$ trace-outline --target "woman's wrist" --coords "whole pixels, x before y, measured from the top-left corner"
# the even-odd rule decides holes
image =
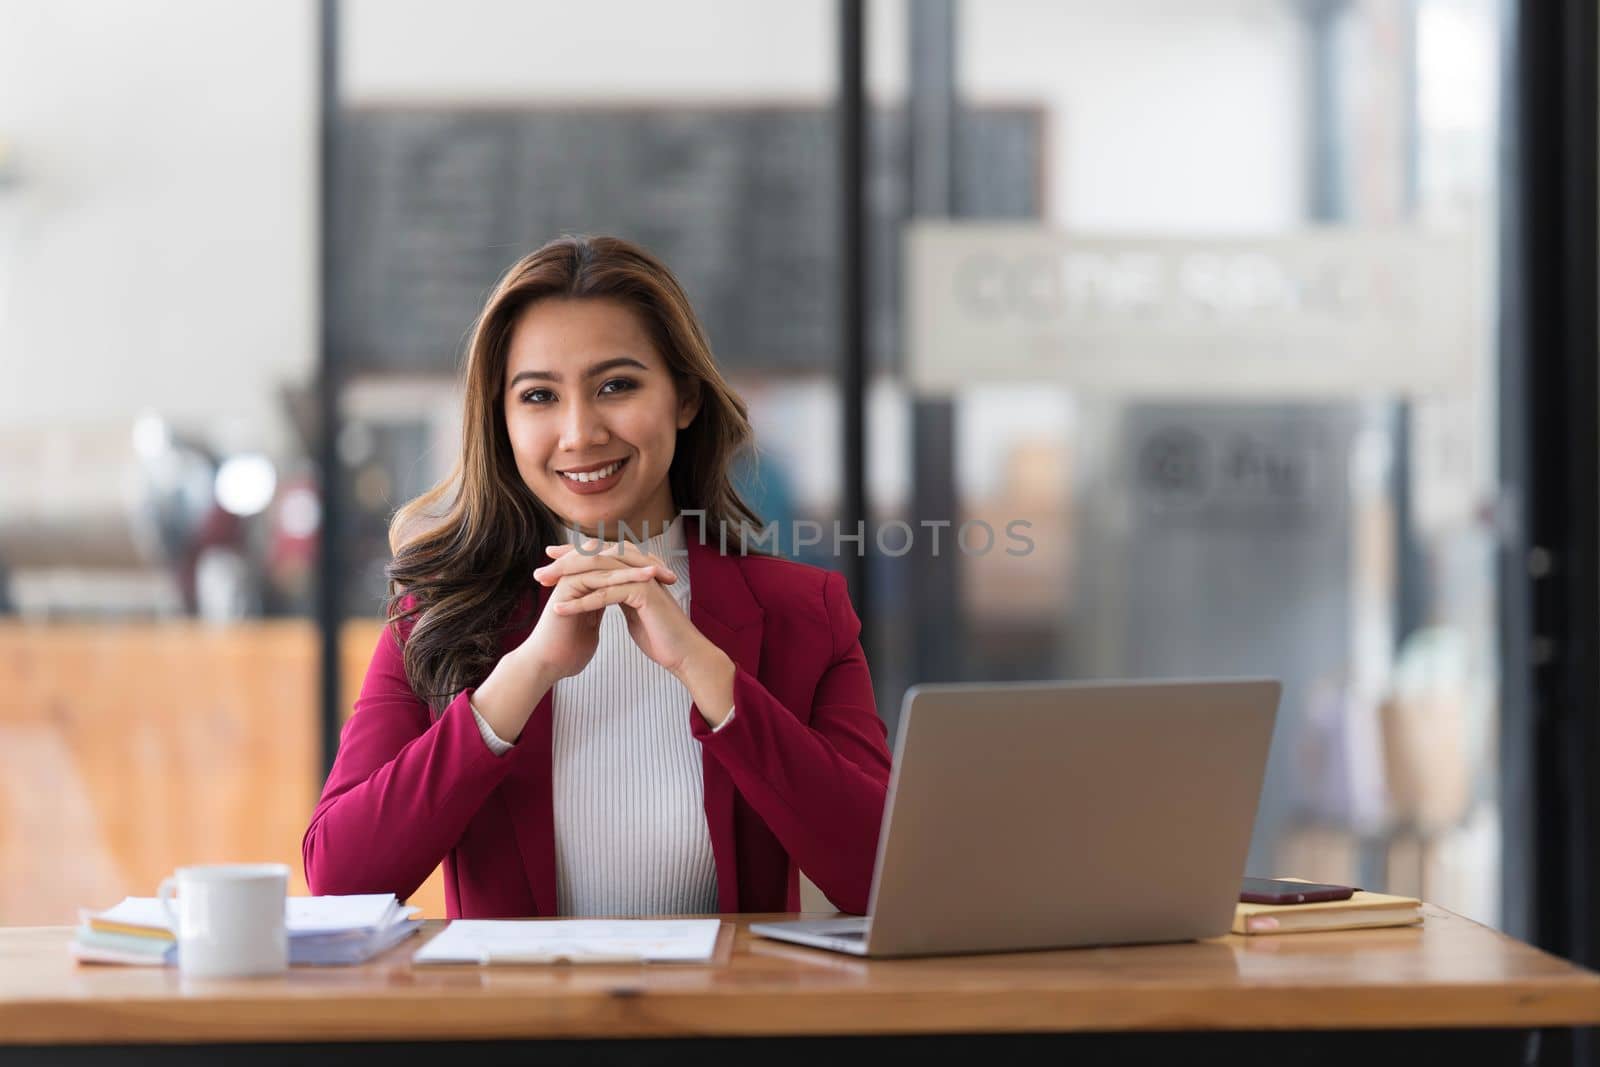
[[[696,708],[708,724],[714,728],[720,724],[733,704],[733,689],[737,666],[721,648],[707,640],[703,647],[688,655],[676,673],[679,680],[690,693]]]
[[[498,737],[515,742],[535,708],[558,679],[558,675],[523,648],[519,647],[504,655],[474,694],[473,706]]]

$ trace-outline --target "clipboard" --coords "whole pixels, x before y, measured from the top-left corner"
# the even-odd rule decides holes
[[[463,964],[476,966],[588,964],[713,963],[724,923],[714,919],[672,919],[614,920],[608,919],[454,920],[412,955],[413,965]]]
[[[483,952],[477,961],[479,966],[504,965],[605,964],[642,964],[649,961],[642,955],[627,953],[571,953],[567,952],[541,953],[491,950]]]

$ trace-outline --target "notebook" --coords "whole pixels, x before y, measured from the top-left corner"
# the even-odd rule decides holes
[[[1237,903],[1231,932],[1244,935],[1354,929],[1414,925],[1422,922],[1421,902],[1413,898],[1357,890],[1348,900],[1282,905]]]

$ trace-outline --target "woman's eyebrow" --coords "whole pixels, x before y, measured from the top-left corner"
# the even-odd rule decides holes
[[[631,367],[645,372],[649,369],[643,362],[631,357],[615,357],[592,365],[582,374],[585,379],[594,377],[619,367]],[[525,379],[556,382],[561,380],[561,376],[551,371],[535,370],[523,370],[514,375],[508,384],[508,388],[514,387],[517,383]]]

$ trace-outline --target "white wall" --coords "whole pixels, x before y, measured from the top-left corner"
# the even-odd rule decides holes
[[[19,182],[0,194],[4,220],[0,230],[0,431],[47,424],[99,426],[150,407],[232,438],[271,446],[281,428],[275,391],[280,381],[307,381],[314,362],[314,21],[307,0],[0,0],[0,137],[11,143]]]
[[[646,0],[579,4],[546,0],[509,3],[502,0],[347,0],[345,11],[345,90],[351,99],[506,101],[577,99],[637,103],[669,98],[714,101],[747,100],[826,101],[834,95],[836,75],[836,4],[831,0]],[[903,86],[903,0],[873,2],[868,36],[875,87]]]
[[[1304,31],[1298,4],[1285,0],[1142,0],[1035,2],[1024,0],[970,0],[961,7],[960,85],[969,102],[1043,102],[1049,106],[1049,215],[1060,225],[1087,230],[1174,234],[1267,231],[1301,223],[1304,210]]]
[[[959,86],[972,102],[1043,104],[1049,115],[1047,186],[1052,219],[1075,227],[1143,231],[1262,231],[1301,221],[1305,189],[1301,132],[1304,109],[1302,16],[1291,0],[968,0],[958,5]],[[458,0],[446,7],[430,0],[347,0],[345,91],[352,100],[612,100],[830,100],[836,71],[836,8],[832,0],[732,3],[720,0],[586,4]],[[906,0],[875,0],[867,30],[869,83],[880,100],[904,94],[906,81]]]
[[[285,428],[276,389],[311,380],[315,349],[315,13],[311,0],[0,0],[0,138],[11,143],[20,183],[0,196],[0,429],[106,423],[150,407],[240,443],[275,444]],[[973,100],[1041,103],[1051,114],[1048,176],[1052,219],[1075,227],[1128,230],[1259,230],[1296,222],[1301,201],[1299,36],[1293,4],[1276,0],[1140,0],[1041,2],[970,0],[962,8],[960,84]],[[351,100],[829,100],[833,90],[836,24],[832,0],[583,4],[494,0],[347,0],[344,28],[345,90]],[[880,99],[904,92],[906,3],[879,1],[869,27],[871,85]]]

